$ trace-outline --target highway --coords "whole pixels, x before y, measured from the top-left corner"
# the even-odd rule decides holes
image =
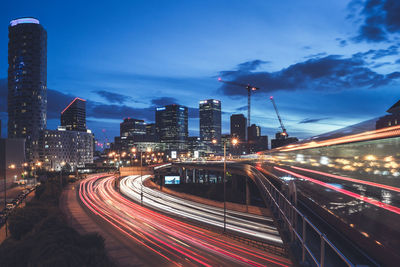
[[[103,222],[112,231],[117,232],[133,243],[138,244],[143,253],[148,253],[148,266],[257,266],[291,266],[290,261],[286,259],[234,241],[222,235],[175,219],[140,205],[124,197],[114,189],[115,177],[98,175],[84,180],[80,183],[79,192],[79,197],[82,203],[89,211]]]
[[[132,199],[140,202],[140,192],[143,187],[143,204],[156,210],[183,218],[193,220],[201,223],[211,225],[223,229],[223,209],[203,204],[198,203],[173,196],[167,194],[141,185],[145,180],[149,178],[149,175],[145,176],[141,180],[139,175],[124,177],[120,183],[120,189],[122,193]],[[273,219],[266,217],[228,210],[226,222],[226,230],[253,239],[279,246],[284,246],[277,229],[273,223]]]

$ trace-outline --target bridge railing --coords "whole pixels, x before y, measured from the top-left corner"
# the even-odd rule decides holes
[[[291,243],[295,247],[300,248],[300,253],[301,262],[304,263],[308,262],[312,265],[321,267],[326,266],[326,259],[328,254],[330,263],[334,262],[334,266],[342,266],[344,264],[348,266],[355,266],[330,240],[308,219],[259,171],[254,168],[255,173],[263,179],[255,179],[256,182],[262,187],[267,201],[282,227],[289,235]],[[318,240],[318,236],[320,241],[318,245],[314,240]]]

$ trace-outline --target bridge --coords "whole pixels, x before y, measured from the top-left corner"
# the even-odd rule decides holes
[[[256,186],[266,206],[271,209],[272,215],[286,248],[299,263],[312,266],[395,266],[400,260],[400,227],[398,223],[400,218],[400,152],[400,126],[395,126],[378,130],[327,139],[315,139],[261,153],[251,159],[227,162],[227,170],[229,174],[227,179],[234,183],[242,180],[246,203],[250,203],[251,195],[250,184]],[[163,187],[165,174],[178,174],[182,183],[221,183],[223,175],[223,162],[183,162],[169,164],[155,170],[155,179]]]

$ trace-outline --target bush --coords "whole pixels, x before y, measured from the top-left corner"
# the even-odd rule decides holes
[[[45,218],[48,214],[48,208],[34,205],[31,205],[24,208],[18,208],[15,213],[11,214],[9,218],[9,229],[11,234],[13,238],[19,240],[33,229],[34,225],[38,223]]]
[[[54,179],[50,179],[36,190],[35,198],[32,202],[28,203],[26,207],[18,209],[9,219],[9,227],[12,237],[4,241],[0,246],[0,265],[5,267],[26,266],[50,267],[77,266],[98,267],[114,266],[107,256],[104,244],[104,239],[98,234],[81,235],[65,223],[57,204],[61,191],[61,187],[58,181]]]

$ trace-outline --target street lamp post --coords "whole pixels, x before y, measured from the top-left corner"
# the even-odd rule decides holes
[[[226,146],[227,142],[225,141],[223,142],[224,152],[224,163],[223,182],[223,188],[224,210],[224,226],[223,231],[225,234],[226,230]],[[235,145],[238,143],[238,139],[234,138],[231,141],[232,144]],[[216,144],[218,140],[214,139],[212,141],[213,144]]]

